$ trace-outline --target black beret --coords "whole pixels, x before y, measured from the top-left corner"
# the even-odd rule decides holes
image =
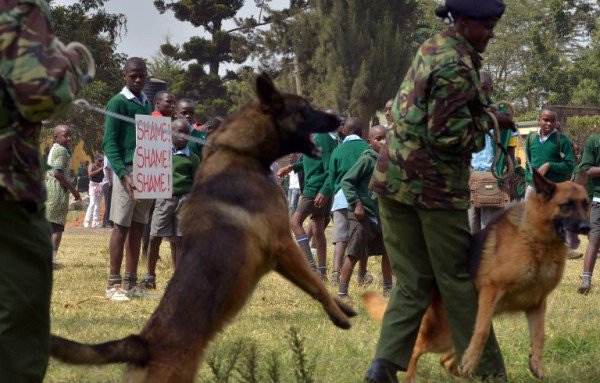
[[[501,18],[505,10],[506,6],[502,0],[445,0],[446,6],[452,14],[459,14],[468,17],[478,19],[494,19],[496,20]]]

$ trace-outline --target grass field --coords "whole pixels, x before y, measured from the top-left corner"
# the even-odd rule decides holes
[[[359,314],[350,330],[344,331],[334,327],[318,304],[273,272],[261,281],[251,300],[236,319],[217,339],[208,350],[206,359],[212,363],[203,362],[197,382],[269,382],[269,370],[273,376],[273,359],[278,367],[279,382],[360,382],[373,355],[378,335],[378,326],[370,321],[357,298],[364,290],[351,283],[350,290]],[[108,244],[110,229],[84,229],[75,227],[66,229],[58,258],[67,267],[55,273],[51,313],[53,333],[84,342],[101,342],[138,332],[158,304],[158,300],[137,300],[127,303],[115,303],[99,300],[86,302],[75,308],[64,308],[65,303],[104,294],[108,263]],[[582,266],[582,259],[568,261],[564,279],[549,300],[546,324],[546,345],[544,355],[547,382],[600,382],[600,291],[594,289],[588,297],[576,293]],[[528,372],[529,337],[524,315],[496,318],[495,326],[511,382],[537,382]],[[46,382],[118,382],[123,369],[122,365],[95,367],[70,366],[51,360],[46,378]],[[438,355],[427,355],[420,360],[419,377],[421,382],[439,382],[452,381],[437,363]],[[162,293],[171,273],[170,261],[158,265],[158,293]],[[381,290],[379,258],[371,258],[369,266],[376,282],[369,289]],[[170,259],[167,245],[163,244],[161,255],[164,260]],[[306,358],[304,367],[297,367],[299,354]],[[297,330],[298,338],[289,334],[292,327]],[[145,270],[145,263],[140,263],[140,277]],[[293,353],[293,345],[305,351]],[[300,370],[304,370],[304,376],[295,377]],[[580,251],[584,250],[587,243],[584,239]],[[232,370],[228,380],[225,373]]]

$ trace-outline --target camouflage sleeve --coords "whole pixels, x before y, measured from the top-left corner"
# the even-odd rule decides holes
[[[469,68],[459,63],[450,63],[436,70],[434,74],[428,104],[428,127],[427,132],[430,144],[440,151],[455,154],[475,151],[482,145],[481,132],[488,129],[488,122],[483,113],[483,106],[479,99],[479,91]]]
[[[26,120],[33,122],[38,122],[48,118],[62,109],[72,100],[77,88],[77,70],[57,46],[56,40],[51,27],[48,5],[45,1],[38,0],[34,1],[7,2],[3,1],[0,6],[0,76],[4,81],[6,89],[14,102],[19,114]]]

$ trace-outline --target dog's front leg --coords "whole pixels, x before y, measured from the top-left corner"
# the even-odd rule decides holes
[[[529,358],[529,368],[532,374],[539,379],[543,379],[544,375],[543,356],[543,352],[545,328],[545,320],[546,302],[545,298],[542,302],[526,311],[526,315],[530,334],[530,338],[531,352]]]
[[[479,363],[484,346],[489,336],[493,314],[497,303],[504,293],[493,286],[483,286],[479,292],[478,309],[474,332],[469,345],[462,358],[460,366],[461,374],[465,376],[473,375]]]
[[[352,317],[357,314],[354,310],[340,301],[331,297],[331,296],[315,272],[310,267],[297,245],[291,238],[282,241],[282,247],[276,255],[276,265],[275,270],[307,293],[312,297],[320,302],[334,324],[340,328],[347,329],[351,327],[348,317]]]

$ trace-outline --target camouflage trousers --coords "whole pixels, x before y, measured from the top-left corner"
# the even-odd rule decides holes
[[[48,362],[50,347],[50,302],[52,279],[52,269],[51,260],[52,252],[50,226],[45,218],[42,205],[0,201],[0,210],[2,214],[0,221],[0,382],[23,383],[42,382]]]
[[[468,271],[468,251],[470,243],[470,234],[467,210],[435,210],[419,209],[385,198],[379,198],[380,214],[385,244],[397,282],[393,288],[383,320],[381,332],[376,351],[376,358],[382,358],[395,363],[405,369],[408,365],[422,319],[437,283],[448,316],[454,346],[460,358],[469,344],[475,323],[477,308],[477,295],[471,278]],[[504,362],[492,328],[477,371],[478,376],[505,376]]]

